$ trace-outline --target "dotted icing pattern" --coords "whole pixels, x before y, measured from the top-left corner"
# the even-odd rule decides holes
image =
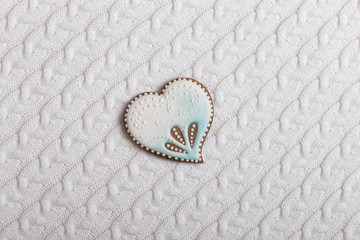
[[[161,157],[172,160],[194,163],[203,163],[202,148],[208,132],[211,126],[213,119],[214,109],[212,99],[206,87],[194,79],[188,78],[176,78],[165,85],[162,89],[162,95],[155,92],[147,92],[140,94],[130,101],[124,115],[124,124],[128,134],[135,143],[147,151]],[[203,134],[198,134],[199,126],[197,122],[191,121],[187,126],[183,126],[185,131],[181,131],[181,126],[177,126],[176,119],[171,119],[175,124],[168,129],[170,138],[163,143],[163,148],[156,148],[148,146],[143,142],[146,137],[144,136],[135,136],[132,132],[129,125],[133,124],[137,129],[142,128],[146,128],[146,123],[143,121],[139,121],[136,114],[129,119],[129,114],[130,110],[135,102],[140,101],[140,98],[147,96],[163,96],[170,85],[178,81],[191,81],[205,93],[209,102],[210,110],[209,119]],[[187,105],[190,106],[196,105],[198,98],[193,93],[184,91],[182,95],[186,95],[188,101]],[[197,158],[195,159],[189,157],[189,152],[193,149],[197,151]],[[156,125],[161,125],[161,116],[157,116],[158,119],[153,119],[156,123]],[[197,147],[195,143],[198,136],[202,138],[201,139]],[[173,90],[173,93],[167,99],[172,98],[176,90]],[[143,113],[140,107],[135,111]],[[145,105],[145,102],[141,102],[136,105]],[[165,107],[165,104],[160,103],[161,107]],[[180,111],[179,109],[179,114],[187,114]],[[177,154],[182,154],[183,156],[175,155]],[[179,96],[182,94],[178,93],[176,94]],[[167,108],[172,107],[166,105]]]

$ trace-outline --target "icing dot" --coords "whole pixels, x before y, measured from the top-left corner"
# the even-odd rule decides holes
[[[169,148],[172,150],[175,148],[172,146]]]
[[[196,126],[196,124],[191,124],[193,125],[191,126],[195,128]]]
[[[170,144],[165,145],[168,147],[170,147]]]

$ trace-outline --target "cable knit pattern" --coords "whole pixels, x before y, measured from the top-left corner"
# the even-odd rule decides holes
[[[360,2],[356,0],[198,0],[103,0],[0,0],[0,239],[243,239],[360,239]],[[181,76],[194,78],[206,85],[214,100],[214,120],[203,150],[205,163],[196,165],[164,160],[141,150],[128,138],[120,120],[129,101],[141,92],[158,91],[167,81]]]

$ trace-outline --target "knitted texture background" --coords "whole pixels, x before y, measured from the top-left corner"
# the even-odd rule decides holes
[[[286,239],[360,239],[360,2],[352,0],[139,0],[0,0],[0,239]],[[120,120],[129,100],[141,92],[158,91],[167,81],[180,76],[195,78],[208,87],[214,101],[215,114],[213,124],[203,149],[205,164],[189,164],[161,159],[142,150],[128,138]]]

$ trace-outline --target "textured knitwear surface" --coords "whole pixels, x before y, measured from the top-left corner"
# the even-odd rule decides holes
[[[360,2],[355,0],[84,0],[0,0],[0,239],[295,239],[360,239]],[[204,164],[189,164],[165,160],[140,149],[128,137],[122,125],[122,114],[132,98],[140,93],[157,91],[173,78],[182,76],[196,79],[205,85],[212,96],[215,111],[212,127],[203,148]]]

